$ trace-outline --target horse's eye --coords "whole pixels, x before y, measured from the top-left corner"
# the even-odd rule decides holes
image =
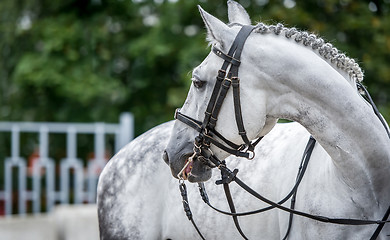
[[[192,80],[193,84],[196,88],[202,88],[204,85],[205,83],[206,82],[195,78],[190,79]]]

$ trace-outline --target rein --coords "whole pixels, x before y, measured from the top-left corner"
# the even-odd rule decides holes
[[[275,202],[263,196],[251,188],[237,177],[238,170],[231,171],[226,165],[225,161],[221,161],[215,158],[211,158],[214,163],[221,172],[221,180],[216,181],[216,185],[223,184],[225,193],[231,212],[224,211],[214,207],[210,202],[204,185],[203,183],[198,183],[199,190],[203,201],[210,207],[221,214],[232,216],[236,227],[243,239],[248,239],[241,229],[237,217],[251,215],[267,211],[276,208],[284,211],[290,213],[288,228],[284,237],[283,240],[288,239],[292,224],[293,216],[297,215],[322,222],[343,225],[372,225],[377,224],[378,226],[369,240],[376,240],[385,224],[390,222],[390,220],[387,220],[390,214],[390,206],[381,220],[367,220],[347,218],[331,218],[319,215],[314,215],[294,209],[295,203],[295,199],[299,185],[303,177],[316,142],[316,140],[311,136],[306,147],[299,169],[296,182],[289,194],[279,202]],[[233,181],[251,195],[271,206],[252,211],[236,213],[232,197],[229,188],[229,184]],[[202,240],[205,239],[193,219],[188,200],[184,180],[180,180],[179,186],[183,200],[184,209],[188,218],[192,223]],[[291,198],[291,203],[290,208],[283,206],[282,204]]]
[[[243,232],[238,221],[238,217],[256,214],[277,208],[286,212],[290,213],[288,228],[283,240],[288,238],[291,228],[294,214],[318,221],[327,223],[347,225],[378,225],[370,240],[375,240],[378,236],[386,223],[390,222],[388,219],[390,214],[390,206],[381,220],[368,220],[344,218],[331,218],[319,215],[314,215],[304,212],[295,210],[295,201],[299,185],[303,177],[315,145],[316,141],[312,136],[310,138],[303,155],[296,179],[296,183],[286,197],[278,202],[275,202],[261,195],[247,185],[237,177],[238,169],[230,170],[226,165],[225,161],[220,161],[213,153],[210,149],[210,143],[225,151],[236,156],[250,159],[254,158],[254,148],[261,141],[262,136],[252,143],[247,137],[243,122],[241,109],[238,72],[240,64],[240,58],[243,47],[246,40],[255,27],[246,25],[241,28],[237,35],[227,55],[217,48],[213,46],[212,51],[218,56],[225,60],[218,73],[215,85],[202,122],[183,114],[177,109],[175,113],[175,118],[199,132],[194,142],[194,152],[178,175],[179,181],[179,186],[182,197],[183,206],[186,213],[187,217],[192,223],[201,238],[205,239],[198,227],[193,219],[189,204],[186,186],[184,182],[185,170],[191,161],[200,161],[211,168],[217,167],[221,172],[221,179],[216,182],[217,185],[223,184],[225,194],[230,208],[230,212],[225,211],[218,209],[211,205],[203,183],[198,183],[199,190],[203,201],[211,208],[220,213],[231,216],[238,231],[244,239],[248,239]],[[238,145],[228,140],[215,130],[215,126],[217,121],[220,109],[230,86],[233,86],[233,93],[235,116],[237,127],[244,144]],[[237,213],[235,207],[230,191],[229,184],[233,181],[248,193],[269,205],[268,207],[252,211]],[[357,82],[357,87],[365,93],[366,99],[371,105],[376,115],[384,126],[390,139],[390,132],[384,120],[368,92],[361,83]],[[290,208],[281,205],[291,198]],[[222,139],[222,143],[214,138]],[[226,75],[228,66],[231,67]]]

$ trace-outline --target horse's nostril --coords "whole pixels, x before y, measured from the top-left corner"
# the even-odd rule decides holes
[[[164,161],[165,161],[166,164],[169,164],[169,158],[167,153],[166,150],[164,150],[163,155],[164,156],[162,156]]]

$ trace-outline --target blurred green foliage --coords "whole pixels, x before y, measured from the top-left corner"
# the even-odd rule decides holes
[[[188,91],[190,72],[208,53],[204,27],[196,6],[200,4],[205,9],[222,20],[227,21],[226,0],[39,0],[0,0],[0,120],[14,121],[94,121],[117,122],[120,112],[129,111],[135,115],[137,135],[153,126],[171,119],[175,108],[181,106]],[[390,102],[387,94],[390,90],[390,0],[377,1],[349,0],[312,0],[304,1],[282,0],[240,0],[241,4],[246,7],[254,22],[262,21],[269,24],[279,22],[319,34],[360,63],[365,72],[365,83],[385,116],[390,120]]]

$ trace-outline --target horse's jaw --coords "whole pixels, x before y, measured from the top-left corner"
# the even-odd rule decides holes
[[[188,164],[189,159],[189,155],[186,155],[178,160],[174,162],[175,161],[170,161],[170,166],[172,175],[177,179],[188,180],[188,181],[193,183],[204,182],[208,181],[212,176],[212,169],[200,161],[196,159],[192,160]]]
[[[195,160],[192,165],[192,169],[191,170],[188,174],[187,180],[192,183],[205,182],[209,180],[212,176],[212,172],[211,168],[205,165],[199,161]]]
[[[191,182],[204,182],[210,179],[212,175],[212,172],[210,167],[206,165],[196,158],[191,158],[193,155],[193,143],[190,141],[185,141],[181,138],[171,138],[163,154],[163,159],[169,166],[171,170],[172,176],[178,179],[182,179],[187,180]]]

